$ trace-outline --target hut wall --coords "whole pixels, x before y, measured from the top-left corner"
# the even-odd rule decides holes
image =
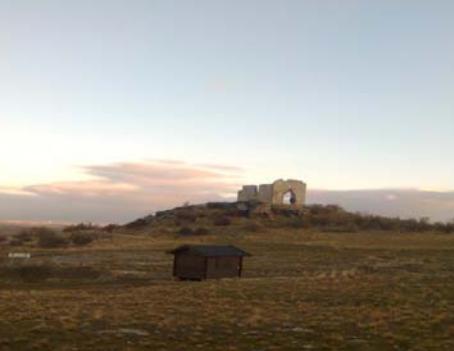
[[[181,278],[192,279],[205,279],[205,258],[197,256],[180,253],[175,256],[175,270],[174,275]]]
[[[240,257],[211,257],[207,259],[207,278],[213,278],[234,277],[238,277],[239,273],[240,265]]]

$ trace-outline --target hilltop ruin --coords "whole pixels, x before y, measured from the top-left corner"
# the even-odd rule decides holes
[[[238,202],[251,202],[255,201],[267,204],[276,205],[288,205],[301,206],[305,204],[306,194],[306,189],[307,187],[305,183],[299,180],[295,180],[291,179],[287,180],[279,179],[271,184],[251,185],[245,185],[238,193]]]

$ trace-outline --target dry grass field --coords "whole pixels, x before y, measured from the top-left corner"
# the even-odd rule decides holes
[[[150,235],[145,233],[108,235],[82,248],[42,249],[31,247],[0,247],[0,350],[264,350],[454,350],[454,235],[445,234],[347,233],[325,233],[304,229],[264,229],[254,233],[231,230],[220,235],[181,237],[168,233]],[[232,243],[252,253],[245,261],[244,278],[197,282],[174,281],[171,276],[172,257],[164,252],[182,243]],[[8,259],[7,254],[11,252],[32,252],[32,258],[25,263]],[[19,266],[32,266],[32,273],[18,274]],[[40,271],[33,273],[33,267],[52,267],[52,274]]]

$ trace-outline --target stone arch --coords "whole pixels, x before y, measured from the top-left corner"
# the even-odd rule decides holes
[[[289,180],[285,181],[281,179],[273,183],[273,196],[272,203],[280,205],[303,205],[305,202],[305,198],[306,186],[304,182],[293,180]],[[284,201],[284,197],[289,196],[290,193],[290,198],[291,200],[289,204]]]
[[[289,190],[283,193],[282,200],[282,204],[287,205],[294,205],[296,202],[296,196],[295,192],[291,189],[289,189]]]

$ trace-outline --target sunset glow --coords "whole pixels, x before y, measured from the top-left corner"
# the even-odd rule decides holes
[[[450,197],[454,188],[454,166],[451,161],[454,148],[454,45],[453,3],[449,1],[388,1],[287,1],[285,7],[270,1],[248,1],[239,8],[227,1],[202,1],[203,7],[180,1],[177,12],[175,3],[166,1],[86,2],[49,0],[44,2],[22,1],[0,1],[0,209],[5,208],[0,220],[24,220],[37,215],[33,210],[22,211],[20,204],[30,200],[52,203],[48,196],[69,196],[79,199],[72,202],[73,210],[41,214],[42,219],[82,219],[79,207],[84,196],[97,197],[102,204],[92,219],[124,220],[140,213],[176,205],[183,201],[230,199],[236,194],[236,185],[265,183],[282,177],[304,179],[312,190],[331,190],[336,203],[335,191],[395,189],[414,189],[419,193],[444,193]],[[136,204],[131,213],[120,218],[104,205],[108,196],[120,196],[115,200]],[[445,218],[451,204],[442,203],[439,217]],[[182,168],[187,168],[182,178],[175,177]],[[9,209],[12,197],[17,205],[16,210]]]

